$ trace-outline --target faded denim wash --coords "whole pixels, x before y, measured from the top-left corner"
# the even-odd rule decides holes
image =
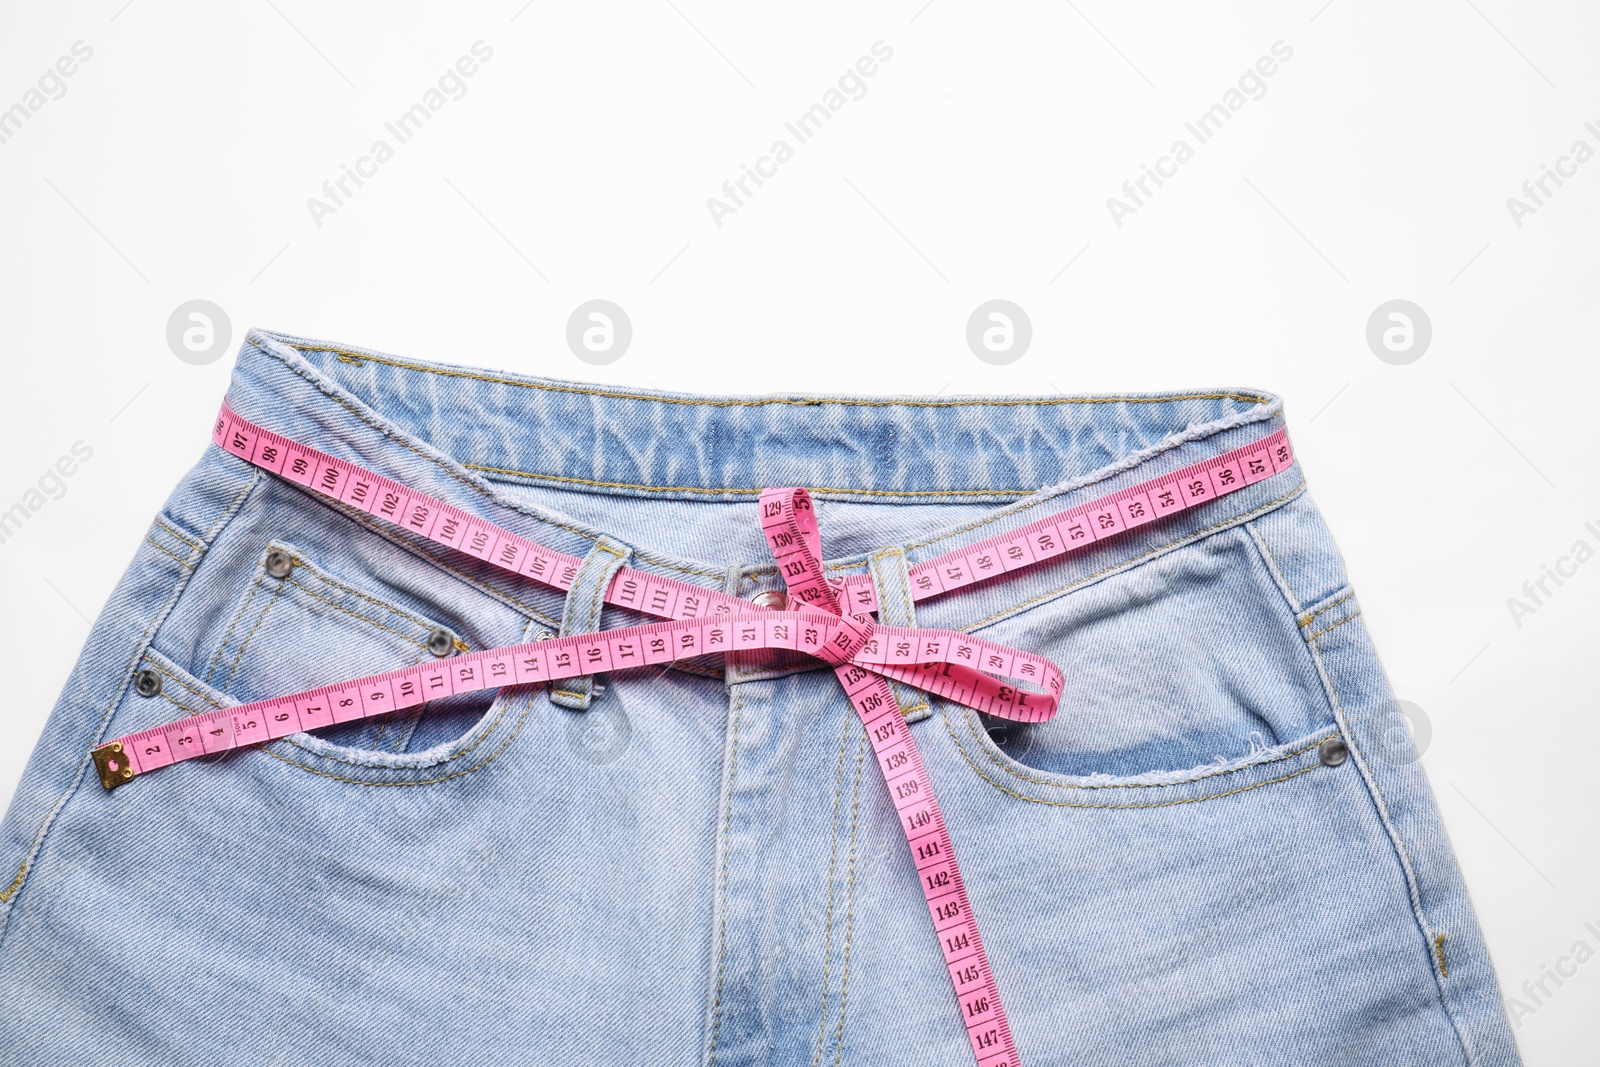
[[[516,578],[350,511],[209,446],[155,519],[90,636],[0,827],[0,1063],[249,1064],[962,1065],[972,1058],[905,843],[857,719],[829,669],[749,655],[601,677],[595,685],[466,696],[161,770],[108,794],[89,768],[91,746],[177,717],[424,661],[437,629],[468,650],[642,620]],[[906,591],[907,565],[1251,442],[1283,425],[1280,402],[1254,390],[1043,398],[697,397],[477,371],[255,331],[245,342],[227,395],[240,416],[406,483],[566,553],[615,561],[744,597],[780,587],[754,514],[763,486],[810,486],[834,574],[871,573],[888,623],[969,630],[1053,658],[1067,673],[1062,714],[1045,725],[1004,724],[904,688],[899,692],[947,819],[1024,1065],[1506,1065],[1518,1062],[1483,942],[1421,766],[1393,745],[1394,703],[1335,548],[1306,490],[1301,468],[1060,559],[914,605]],[[141,697],[131,681],[138,670],[159,672],[161,693]],[[1351,756],[1327,766],[1317,746],[1338,735]],[[273,550],[295,561],[281,579],[264,566]]]

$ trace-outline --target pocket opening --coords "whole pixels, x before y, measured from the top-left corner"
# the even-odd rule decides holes
[[[288,695],[333,683],[425,663],[459,652],[505,642],[507,623],[526,630],[527,618],[507,619],[504,605],[494,604],[485,613],[494,629],[486,634],[473,629],[471,621],[430,615],[399,604],[377,591],[325,569],[290,541],[274,537],[235,564],[249,560],[254,572],[218,618],[213,645],[184,657],[167,648],[158,632],[149,663],[171,679],[170,698],[153,701],[158,710],[132,705],[141,729],[186,714],[198,714],[219,707]],[[285,737],[264,747],[287,762],[327,764],[402,771],[428,766],[470,743],[504,707],[503,693],[484,691],[435,700],[417,707]]]
[[[1066,675],[1059,716],[1046,723],[1024,724],[970,717],[981,748],[1022,771],[1065,780],[1167,776],[1187,768],[1231,763],[1317,733],[1335,723],[1334,716],[1294,615],[1245,530],[1230,527],[982,628],[983,636],[1048,656]]]

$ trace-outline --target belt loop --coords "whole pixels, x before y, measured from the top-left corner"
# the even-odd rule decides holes
[[[877,618],[882,625],[902,627],[916,627],[916,619],[904,549],[896,547],[881,550],[870,557],[869,568],[875,587],[878,603]],[[908,722],[916,722],[931,715],[932,711],[928,696],[920,690],[891,680],[891,686]]]
[[[615,575],[630,560],[632,551],[630,547],[602,536],[581,563],[566,598],[559,637],[597,632],[600,628],[605,593]],[[593,676],[583,676],[554,683],[549,691],[550,700],[557,705],[576,710],[588,710],[593,699]]]

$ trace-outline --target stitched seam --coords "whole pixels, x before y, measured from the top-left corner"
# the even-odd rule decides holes
[[[609,568],[609,564],[601,567],[602,577],[595,582],[589,612],[585,621],[585,631],[597,631],[599,627],[602,595],[609,582],[603,575]],[[603,551],[611,555],[614,562],[620,562],[624,555],[603,542],[596,542],[596,553]],[[592,683],[585,687],[592,692]]]
[[[772,404],[796,406],[897,406],[920,407],[975,406],[1015,406],[1122,403],[1155,403],[1195,399],[1228,399],[1259,404],[1267,402],[1267,398],[1248,394],[1216,393],[1177,394],[1153,397],[1050,397],[1010,400],[984,398],[916,401],[834,398],[822,399],[777,397],[715,400],[700,400],[541,383],[423,365],[327,345],[300,344],[274,337],[276,343],[302,352],[329,352],[359,360],[442,376],[474,380],[551,392],[697,406],[763,406]]]
[[[357,785],[379,787],[407,787],[427,785],[460,777],[484,767],[499,757],[519,734],[533,705],[533,700],[530,695],[521,717],[499,748],[474,765],[436,778],[413,781],[367,781],[339,776],[310,767],[265,748],[259,750],[273,758],[300,768],[318,776]]]
[[[1434,930],[1422,906],[1420,881],[1413,861],[1396,825],[1376,776],[1372,773],[1354,736],[1348,730],[1348,718],[1332,674],[1315,642],[1308,642],[1308,649],[1345,738],[1353,760],[1369,790],[1387,835],[1395,848],[1407,886],[1414,917],[1426,943],[1434,936]],[[1474,1059],[1460,1024],[1451,1008],[1449,997],[1441,982],[1437,979],[1435,987],[1439,995],[1441,1009],[1451,1024],[1468,1062]]]
[[[377,421],[369,417],[341,397],[330,391],[329,387],[288,362],[271,349],[257,346],[259,351],[280,362],[287,369],[348,411],[361,421],[492,502],[590,541],[598,539],[593,533],[562,523],[544,515],[535,513],[513,502],[503,502],[480,486],[462,477],[437,459],[420,450]],[[1069,398],[1041,398],[1011,402],[1019,404],[1096,403],[1124,402],[1145,403],[1193,399],[1233,399],[1256,404],[1268,404],[1270,398],[1245,394],[1176,394],[1162,397],[1146,398],[1084,398],[1080,400]],[[636,558],[682,573],[689,573],[719,579],[722,574],[678,565],[645,551],[635,550]],[[339,349],[297,345],[274,338],[272,343],[302,351],[332,351],[350,355],[355,358],[406,366],[411,366]],[[950,534],[906,548],[913,548],[937,542]],[[929,406],[948,406],[969,402],[963,401],[951,401]],[[531,386],[533,384],[507,380],[507,384]],[[873,402],[895,407],[900,402]],[[682,403],[701,403],[697,401],[675,401]],[[431,370],[425,367],[416,367],[420,370]],[[608,395],[597,391],[594,395]],[[996,516],[992,522],[1003,516]]]
[[[125,691],[132,673],[131,669],[134,664],[139,662],[149,637],[155,628],[158,615],[153,618],[140,640],[133,655],[122,673],[126,676],[123,683],[116,691],[111,701],[102,713],[100,733],[103,734],[109,718]],[[177,594],[175,589],[166,606],[170,607]],[[92,763],[92,754],[86,758]]]
[[[424,545],[404,539],[392,533],[377,522],[362,514],[338,509],[366,527],[372,532],[398,546],[424,557],[434,565],[449,572],[479,591],[502,600],[526,614],[547,623],[556,621],[547,618],[541,613],[508,593],[482,582],[427,550]]]
[[[715,679],[720,680],[725,678],[725,671],[694,665],[686,661],[662,664],[663,669],[669,669],[709,679]]]
[[[636,558],[675,571],[720,580],[726,576],[723,572],[707,570],[681,565],[670,561],[643,550],[635,549],[634,554]],[[574,533],[594,539],[592,536],[581,531],[573,530]]]
[[[597,629],[601,610],[601,597],[608,583],[605,579],[595,583],[588,616],[586,622],[587,628],[591,630]],[[603,543],[596,544],[596,551],[604,551],[611,555],[614,561],[621,561],[623,554]]]
[[[116,689],[103,711],[94,737],[97,743],[104,734],[112,714],[131,681],[132,669],[145,652],[151,634],[176,601],[184,583],[181,579],[169,595],[167,601],[151,618],[122,671],[123,681]],[[35,837],[29,852],[30,857],[37,856],[58,814],[82,783],[85,774],[94,761],[87,751],[80,759],[78,773],[66,790],[47,813]],[[204,537],[208,542],[234,514],[236,509],[260,481],[260,475],[252,472],[250,478],[230,502],[222,509]],[[8,891],[8,896],[18,890],[29,865],[25,859],[17,882]],[[0,921],[0,943],[8,927],[8,921]]]
[[[281,581],[274,590],[251,629],[241,642],[229,671],[220,689],[227,692],[233,678],[237,672],[246,648],[260,628],[265,619],[286,586],[287,581]],[[209,673],[206,682],[210,684],[211,678]]]
[[[20,868],[16,877],[9,887],[4,891],[0,893],[0,903],[8,902],[10,898],[16,891],[23,881],[28,869],[28,864],[25,860]]]
[[[724,970],[726,959],[728,868],[732,849],[730,837],[734,803],[734,789],[736,778],[737,750],[742,713],[742,689],[735,688],[736,703],[729,762],[728,785],[728,807],[725,817],[723,831],[724,850],[721,867],[720,916],[718,940],[718,962],[716,980],[716,994],[712,1012],[713,1018],[707,1067],[715,1067],[716,1052],[720,1031]]]
[[[326,385],[309,376],[300,368],[294,366],[269,349],[258,349],[279,362],[287,369],[348,411],[366,425],[417,456],[483,498],[496,505],[529,517],[536,521],[571,533],[591,542],[599,540],[595,534],[558,521],[549,516],[534,512],[512,501],[504,501],[455,471],[435,457],[429,455],[380,422],[368,416],[341,397],[330,391]],[[716,578],[721,577],[720,573],[685,567],[643,551],[636,551],[637,558],[674,571]],[[304,349],[309,352],[320,349]]]
[[[1031,503],[1026,503],[1002,510],[998,513],[921,541],[902,546],[904,550],[909,551],[946,541],[968,532],[1014,516],[1021,515],[1053,503],[1065,495],[1080,492],[1084,489],[1101,483],[1151,461],[1156,456],[1151,456],[1130,467],[1118,467],[1117,464],[1125,461],[1116,461],[1101,475],[1074,487],[1066,493],[1052,495]],[[1174,445],[1162,451],[1170,451],[1180,445]]]
[[[905,612],[904,618],[906,619],[905,625],[909,627],[915,626],[915,618],[913,604],[909,592],[909,587],[906,581],[901,580],[896,582],[899,587]],[[891,554],[900,555],[903,564],[904,552],[898,550]]]
[[[594,549],[581,564],[572,586],[574,590],[580,588],[585,574],[593,563],[598,559],[598,552],[605,551],[615,559],[620,559],[622,554],[601,542],[597,542]],[[581,629],[574,628],[570,633],[581,633],[595,631],[598,612],[597,606],[606,583],[598,581],[595,585],[588,616],[580,622]],[[587,693],[564,688],[550,690],[554,694],[581,701],[592,695],[592,691]],[[562,630],[566,631],[566,619],[563,618]],[[580,676],[577,684],[582,685],[581,679],[593,676]],[[569,591],[567,603],[571,603]]]
[[[1093,804],[1035,798],[1012,790],[989,778],[956,741],[957,747],[973,770],[993,787],[1019,800],[1050,806],[1073,808],[1129,810],[1166,807],[1212,800],[1233,795],[1291,779],[1305,773],[1319,769],[1321,763],[1315,763],[1285,775],[1244,786],[1228,791],[1197,797],[1145,804]]]
[[[418,624],[421,628],[431,631],[437,624],[402,608],[381,600],[337,580],[330,576],[297,552],[293,552],[296,568],[304,567],[305,571],[323,583],[362,599],[388,613],[402,617]],[[277,543],[283,548],[282,542]]]
[[[1303,480],[1290,492],[1251,511],[1191,532],[1173,540],[1074,581],[1063,587],[1031,598],[961,628],[963,632],[970,632],[990,623],[1012,615],[1039,602],[1053,598],[1114,571],[1122,569],[1185,542],[1193,540],[1226,527],[1239,524],[1258,514],[1279,506],[1300,492],[1305,484]]]
[[[199,551],[205,551],[203,544],[194,540],[164,520],[162,516],[157,515],[153,522],[158,526],[189,547]]]
[[[186,715],[193,717],[201,713],[190,708],[173,697],[164,692],[160,694],[162,699],[184,711]]]
[[[249,633],[242,642],[227,678],[221,688],[226,691],[241,662],[245,649],[264,621],[266,616],[287,584],[292,584],[310,596],[371,626],[391,633],[425,650],[427,644],[400,631],[377,622],[319,595],[297,580],[291,574],[282,580]],[[388,610],[426,626],[426,622],[390,608],[381,602],[356,592],[356,595],[382,609]],[[316,577],[315,567],[308,567],[309,571]],[[412,665],[421,661],[419,657]],[[338,587],[338,583],[328,583]],[[297,564],[300,557],[296,555]],[[354,590],[346,590],[354,594]]]
[[[1426,935],[1431,935],[1434,930],[1427,920],[1420,903],[1420,887],[1415,874],[1413,862],[1408,849],[1393,824],[1386,799],[1375,778],[1370,778],[1369,782],[1383,816],[1389,835],[1403,859],[1409,888],[1410,888],[1416,913],[1420,920]],[[1359,749],[1355,746],[1353,737],[1346,740],[1353,754],[1360,755]],[[1441,989],[1441,1000],[1445,999]],[[1336,689],[1334,699],[1338,700]],[[1342,701],[1339,702],[1342,710]]]
[[[204,701],[219,709],[224,706],[209,696],[188,683],[182,678],[174,674],[155,661],[145,656],[142,661],[166,677],[170,679]],[[165,691],[161,695],[166,696]]]
[[[847,898],[848,902],[839,1015],[836,1036],[836,1050],[835,1067],[841,1067],[843,1048],[843,1032],[845,1024],[849,982],[851,971],[851,954],[853,930],[855,877],[858,836],[857,832],[862,771],[867,744],[865,731],[858,745],[858,760],[856,769],[851,827],[851,852]]]
[[[1446,935],[1442,933],[1436,933],[1434,941],[1438,965],[1441,977],[1448,978],[1448,973],[1444,953],[1444,944]]]
[[[412,636],[363,616],[354,611],[317,594],[296,580],[291,575],[283,579],[284,584],[292,584],[308,595],[322,602],[335,609],[351,616],[374,627],[391,633],[420,648],[426,648],[426,644]]]
[[[475,741],[459,752],[427,764],[421,764],[414,767],[394,767],[390,765],[361,761],[314,751],[295,741],[289,736],[278,739],[312,756],[352,766],[387,771],[417,769],[421,767],[443,766],[470,753],[491,736],[509,708],[511,703],[510,697],[500,703],[500,707],[494,718]]]
[[[494,719],[479,738],[466,748],[440,760],[410,768],[397,768],[390,765],[365,762],[317,752],[297,742],[290,735],[277,739],[312,756],[352,766],[382,770],[405,770],[428,766],[440,766],[466,755],[478,747],[494,732],[510,705],[510,698],[502,702]],[[160,673],[219,710],[225,706],[189,684],[185,680],[146,657],[144,661]],[[162,697],[192,716],[199,714],[163,692]],[[249,746],[259,749],[264,743]]]
[[[1308,625],[1312,619],[1353,598],[1355,594],[1353,590],[1338,599],[1314,612],[1303,613],[1298,625],[1303,626]]]
[[[425,709],[425,705],[418,706],[378,718],[378,727],[375,733],[372,746],[374,750],[384,750],[396,754],[405,754],[411,736],[407,731],[418,723]],[[392,745],[386,749],[382,749],[383,736],[385,729],[391,725],[395,727]]]
[[[901,706],[902,716],[906,718],[919,711],[931,709],[931,702],[923,691],[912,688],[911,691],[917,701],[908,706],[903,701],[904,694],[897,694],[897,701]],[[897,574],[897,585],[899,586],[905,610],[905,626],[915,627],[915,611],[909,591],[909,584],[902,575]],[[904,561],[904,549],[895,549],[891,554],[899,555]]]
[[[153,547],[160,551],[171,558],[187,570],[192,570],[192,566],[184,559],[179,557],[168,549],[152,539],[148,532],[143,539]]]
[[[835,877],[838,846],[838,823],[842,802],[842,790],[850,722],[847,717],[842,730],[836,779],[833,816],[830,824],[831,838],[828,880],[829,894],[825,926],[824,966],[816,1051],[812,1061],[812,1067],[817,1067],[823,1054],[831,964],[831,937],[835,895]]]
[[[410,743],[414,738],[416,728],[423,716],[424,706],[419,706],[407,715],[400,722],[396,731],[396,739],[392,751],[396,754],[402,754],[408,751]]]
[[[1255,522],[1247,522],[1244,527],[1256,546],[1268,571],[1293,615],[1298,617],[1303,608],[1266,541],[1265,536]]]
[[[1078,790],[1146,788],[1161,788],[1189,784],[1209,778],[1236,773],[1254,768],[1294,758],[1321,745],[1321,740],[1271,759],[1229,768],[1221,768],[1188,777],[1165,782],[1095,783],[1080,784],[1056,782],[1031,776],[1001,762],[997,756],[983,743],[971,714],[967,713],[965,717],[978,748],[996,768],[1014,778],[1050,788]]]
[[[922,710],[930,706],[920,691],[894,680],[890,680],[891,691],[901,709],[903,717],[907,717],[914,712]],[[882,562],[887,557],[897,555],[904,559],[904,550],[891,546],[871,555],[872,562],[881,565],[872,569],[875,586],[882,586],[888,576],[882,574]],[[915,618],[908,590],[908,585],[897,572],[895,583],[901,595],[905,611],[903,624],[909,627],[915,625]],[[910,707],[906,706],[905,701],[908,691],[914,694],[920,702]]]
[[[369,746],[376,751],[381,748],[381,744],[386,728],[393,722],[413,715],[418,718],[425,707],[426,703],[398,712],[393,711],[376,716],[376,728]],[[425,652],[419,651],[414,659],[406,665],[406,669],[413,668],[421,663]],[[398,746],[404,739],[404,734],[401,730],[394,751],[399,752]]]
[[[716,495],[728,494],[757,495],[764,492],[765,488],[674,486],[606,481],[528,471],[463,462],[462,466],[482,472],[596,487],[661,492],[677,492]],[[1027,496],[1039,491],[1034,488],[1012,489],[977,488],[946,490],[891,490],[887,489],[808,486],[809,491],[818,494],[884,496],[901,497],[947,497],[1004,495]]]
[[[334,509],[364,526],[371,532],[408,552],[424,557],[432,564],[451,573],[480,592],[500,600],[542,623],[551,624],[556,622],[537,610],[505,592],[482,582],[425,549],[425,545],[401,538],[367,516],[342,506]],[[318,502],[327,503],[324,498]]]
[[[1310,641],[1331,631],[1358,617],[1363,613],[1356,611],[1339,622],[1325,628],[1309,635],[1305,640]]]
[[[579,569],[573,579],[573,584],[571,588],[575,589],[581,586],[584,576],[592,565],[597,557],[594,551],[591,551],[581,563]],[[569,589],[567,596],[570,604],[570,598],[571,594]],[[601,545],[597,543],[595,547],[597,549],[601,548]]]
[[[225,634],[223,642],[219,645],[204,680],[208,685],[215,672],[239,622],[244,617],[255,597],[264,584],[262,574],[258,573],[249,593],[245,598]]]

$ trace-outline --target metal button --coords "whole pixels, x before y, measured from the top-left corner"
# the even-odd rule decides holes
[[[760,593],[751,598],[751,603],[758,607],[782,610],[787,608],[789,600],[787,594],[781,591],[772,590]]]
[[[153,669],[146,668],[137,671],[134,676],[134,686],[136,691],[141,697],[150,698],[159,695],[162,690],[163,679],[161,673]]]
[[[1346,742],[1340,737],[1335,736],[1325,739],[1318,747],[1319,758],[1324,765],[1331,767],[1337,767],[1346,761],[1349,751]]]
[[[437,628],[430,633],[426,640],[427,650],[436,657],[441,658],[449,656],[455,649],[455,637],[451,632],[443,628]]]
[[[272,550],[267,555],[265,561],[265,570],[268,575],[276,579],[281,579],[287,577],[293,569],[294,559],[289,553],[282,550]]]

